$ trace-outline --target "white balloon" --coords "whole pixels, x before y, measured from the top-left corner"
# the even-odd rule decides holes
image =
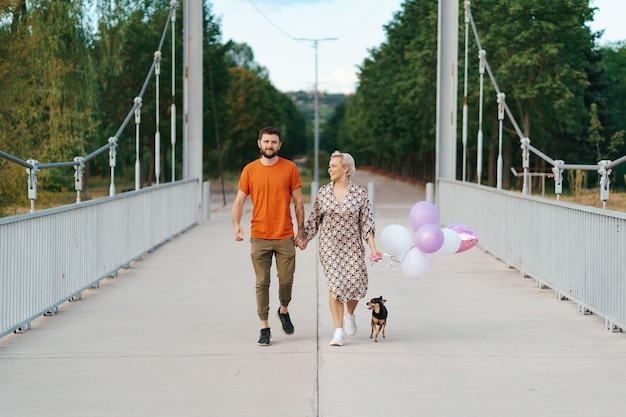
[[[451,255],[456,253],[460,247],[461,241],[459,234],[455,231],[451,229],[446,228],[442,228],[444,236],[444,241],[442,247],[433,254],[438,255]]]
[[[429,262],[427,256],[418,249],[418,248],[414,247],[409,250],[405,259],[401,264],[401,268],[404,274],[411,279],[416,279],[420,277],[425,274],[428,269]]]
[[[383,251],[393,256],[397,257],[402,255],[406,252],[413,246],[414,240],[413,234],[404,226],[397,224],[391,224],[384,228],[381,234],[381,243]]]

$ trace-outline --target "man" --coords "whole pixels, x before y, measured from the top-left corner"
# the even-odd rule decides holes
[[[270,346],[271,334],[268,320],[269,304],[270,271],[273,256],[275,258],[279,285],[279,294],[280,306],[277,312],[284,332],[289,335],[294,334],[294,327],[290,319],[288,308],[291,297],[296,254],[294,245],[301,247],[306,238],[304,230],[304,206],[299,171],[294,163],[277,155],[283,142],[280,130],[271,126],[262,128],[259,132],[257,143],[260,151],[260,158],[246,165],[241,174],[238,186],[238,191],[232,209],[232,217],[235,241],[242,241],[244,237],[241,221],[245,201],[250,195],[253,206],[250,237],[252,262],[256,277],[256,291],[257,311],[260,321],[261,328],[258,342],[259,346]],[[290,205],[293,200],[298,228],[298,232],[295,241]]]

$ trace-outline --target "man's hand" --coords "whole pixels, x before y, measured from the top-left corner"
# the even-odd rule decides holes
[[[243,228],[242,230],[241,226],[234,226],[234,237],[236,241],[243,241],[244,237]]]
[[[298,248],[302,250],[306,249],[306,248],[308,244],[308,240],[304,231],[299,231],[297,235],[295,240],[295,244]]]

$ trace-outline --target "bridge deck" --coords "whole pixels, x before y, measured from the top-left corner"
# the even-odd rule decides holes
[[[291,337],[282,334],[278,320],[271,314],[272,346],[259,348],[252,268],[248,257],[249,243],[233,241],[229,207],[215,209],[210,220],[182,234],[114,278],[104,280],[100,288],[87,291],[79,301],[64,304],[57,315],[36,320],[31,331],[0,339],[0,416],[187,416],[426,416],[430,417],[577,416],[624,416],[626,336],[606,331],[598,317],[578,314],[575,303],[557,300],[551,290],[545,290],[476,247],[461,254],[431,258],[428,274],[416,281],[404,277],[398,268],[371,267],[369,296],[385,296],[390,316],[385,338],[376,343],[369,339],[369,313],[362,302],[357,309],[358,333],[342,347],[329,347],[332,328],[324,279],[315,277],[318,272],[314,242],[305,252],[298,252],[296,281],[290,311],[297,331]],[[407,225],[410,205],[425,198],[420,188],[358,171],[355,182],[375,182],[378,231],[391,222]],[[273,277],[271,310],[277,309],[277,285]]]

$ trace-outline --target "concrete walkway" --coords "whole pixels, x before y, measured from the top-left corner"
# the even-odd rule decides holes
[[[431,257],[428,273],[414,281],[403,276],[399,267],[371,266],[369,298],[384,295],[389,311],[387,337],[375,344],[369,337],[370,313],[362,302],[357,309],[358,332],[342,347],[329,347],[333,328],[328,308],[326,284],[316,261],[315,242],[298,254],[296,279],[290,311],[296,330],[292,337],[281,333],[279,320],[271,314],[272,346],[257,347],[258,325],[248,241],[234,242],[229,207],[216,206],[210,220],[179,236],[96,289],[85,292],[81,301],[64,304],[57,315],[36,320],[31,331],[0,339],[0,416],[96,417],[257,416],[270,417],[357,416],[493,417],[538,416],[626,416],[626,335],[607,332],[598,316],[578,314],[576,304],[557,300],[551,290],[543,290],[477,247],[457,255]],[[425,197],[421,188],[359,171],[354,182],[376,184],[376,215],[378,233],[390,223],[407,225],[410,206]],[[273,279],[271,312],[278,308],[276,281]]]

